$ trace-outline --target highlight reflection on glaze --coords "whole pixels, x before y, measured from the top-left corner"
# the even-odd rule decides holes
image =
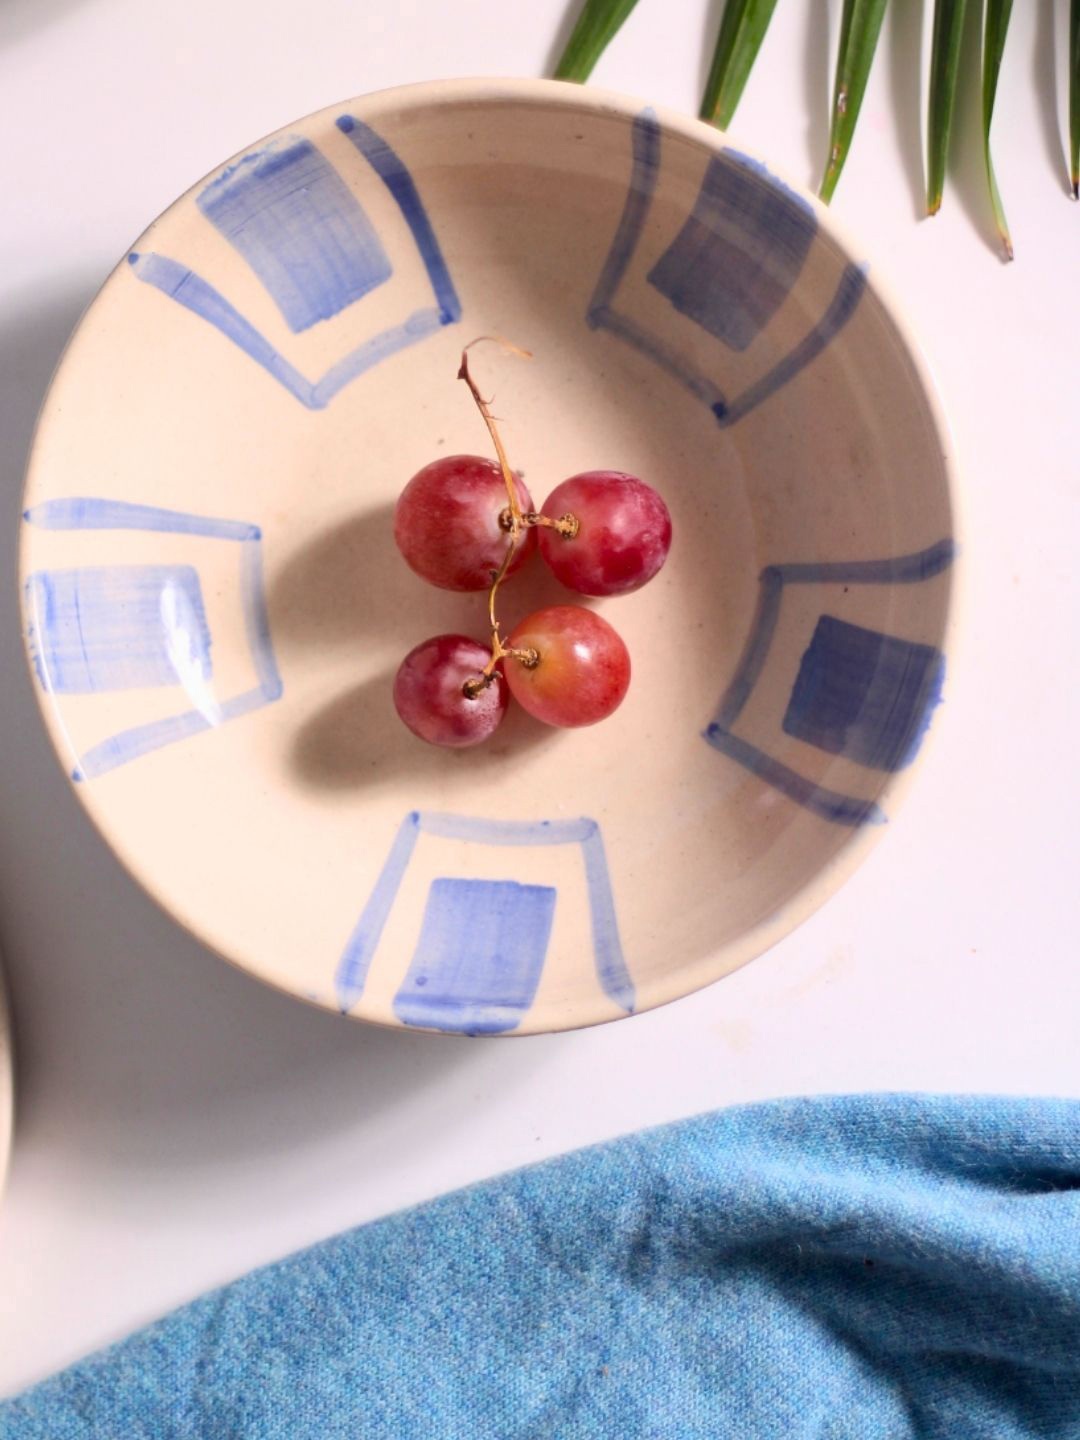
[[[44,688],[55,694],[82,694],[176,685],[181,671],[208,679],[211,671],[210,638],[198,575],[190,565],[125,565],[38,571],[26,581],[30,649],[35,670]]]
[[[42,686],[55,693],[104,693],[172,685],[183,690],[191,708],[117,732],[80,752],[71,778],[80,781],[95,778],[148,753],[254,711],[279,699],[283,690],[269,629],[263,580],[261,529],[247,522],[198,515],[107,498],[82,496],[58,498],[27,509],[25,522],[49,531],[142,531],[232,543],[238,560],[237,592],[255,686],[235,696],[219,698],[213,687],[211,658],[212,636],[197,571],[193,565],[114,565],[36,572],[26,586],[27,627],[36,671]]]

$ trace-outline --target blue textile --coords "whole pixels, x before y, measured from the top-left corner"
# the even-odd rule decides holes
[[[637,1135],[518,1172],[346,1234],[245,1278],[0,1407],[3,1440],[278,1440],[504,1440],[644,1440],[906,1440],[1004,1440],[1080,1436],[1080,1102],[892,1095],[794,1100],[734,1109]]]

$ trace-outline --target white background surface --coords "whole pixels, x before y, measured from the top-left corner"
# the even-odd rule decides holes
[[[395,6],[368,0],[189,0],[177,7],[132,0],[0,0],[0,569],[0,931],[14,1004],[19,1058],[18,1130],[9,1189],[0,1211],[0,1394],[10,1393],[213,1285],[320,1237],[470,1180],[613,1134],[731,1102],[787,1093],[903,1088],[1080,1094],[1078,892],[1077,480],[1080,469],[1080,209],[1064,198],[1064,0],[1018,4],[1003,73],[995,151],[1018,258],[1005,268],[992,245],[979,158],[976,91],[960,94],[960,160],[939,219],[917,224],[921,178],[917,61],[924,18],[920,0],[893,3],[855,145],[833,206],[898,293],[936,371],[964,470],[966,626],[917,786],[864,869],[812,922],[737,976],[668,1008],[589,1033],[481,1043],[369,1030],[275,995],[197,948],[126,878],[82,815],[49,750],[23,670],[13,574],[21,469],[35,411],[66,336],[107,271],[150,220],[192,182],[236,150],[319,106],[399,82],[453,75],[544,74],[565,26],[565,0],[400,0]],[[731,133],[804,184],[820,179],[839,0],[784,0]],[[597,83],[695,110],[720,5],[709,0],[644,0],[595,73]]]

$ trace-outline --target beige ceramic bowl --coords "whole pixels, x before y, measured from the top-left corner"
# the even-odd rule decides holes
[[[50,735],[101,833],[151,894],[206,944],[270,983],[363,1020],[470,1033],[538,1032],[610,1020],[693,991],[759,954],[825,900],[879,834],[941,694],[953,583],[954,514],[946,433],[925,368],[871,273],[822,208],[702,124],[600,91],[540,81],[480,81],[415,86],[335,105],[256,146],[195,187],[150,228],[108,281],[72,341],[44,407],[29,467],[21,558],[29,652]],[[480,349],[475,374],[495,400],[509,452],[538,500],[566,475],[600,466],[640,473],[667,498],[676,536],[666,569],[638,594],[600,603],[634,656],[631,694],[613,718],[593,729],[558,733],[514,714],[486,747],[454,753],[423,746],[394,717],[390,679],[407,649],[439,631],[484,632],[484,598],[430,590],[409,572],[392,546],[391,506],[411,473],[437,455],[490,451],[481,420],[455,376],[462,343],[493,330],[532,350],[530,364]],[[504,590],[507,621],[566,595],[539,563]]]

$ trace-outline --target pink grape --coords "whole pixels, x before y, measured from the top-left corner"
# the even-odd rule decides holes
[[[541,513],[555,520],[568,513],[578,518],[578,534],[569,538],[546,526],[540,530],[540,553],[559,580],[573,590],[592,596],[609,596],[630,593],[650,581],[664,564],[672,539],[671,516],[662,498],[653,488],[633,476],[615,471],[590,471],[561,482],[546,500]]]
[[[432,744],[462,749],[483,742],[496,730],[510,702],[506,682],[500,671],[475,697],[467,697],[464,688],[467,681],[479,675],[490,659],[490,649],[465,636],[449,633],[431,638],[414,648],[401,663],[394,682],[393,696],[398,715],[413,733]]]
[[[612,626],[596,613],[579,606],[565,605],[544,608],[527,617],[513,631],[507,644],[514,649],[535,650],[540,659],[533,669],[511,656],[504,661],[506,679],[513,697],[534,717],[552,726],[571,727],[591,725],[609,716],[623,700],[630,682],[630,656],[624,643]]]
[[[398,497],[394,518],[395,541],[407,563],[420,577],[441,588],[464,591],[487,590],[507,551],[511,539],[499,519],[508,506],[508,497],[501,469],[496,462],[479,456],[459,455],[436,459],[417,472]],[[516,573],[536,548],[532,529],[524,532],[508,574]],[[522,511],[532,511],[533,502],[523,482],[515,476],[517,498]]]

